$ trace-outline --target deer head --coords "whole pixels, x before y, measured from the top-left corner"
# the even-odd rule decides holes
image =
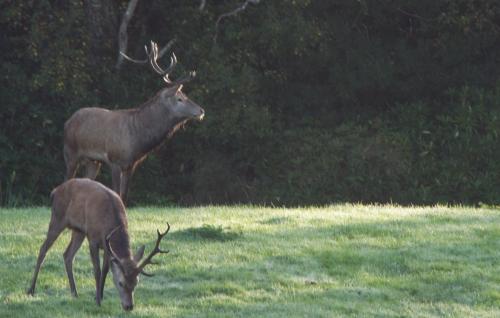
[[[107,235],[106,240],[106,247],[110,255],[110,264],[113,275],[113,282],[118,291],[122,306],[124,310],[129,311],[133,309],[134,301],[134,290],[139,280],[139,274],[142,274],[146,276],[154,276],[143,271],[147,264],[157,264],[152,261],[152,259],[157,253],[167,253],[170,251],[164,251],[159,248],[159,245],[164,236],[170,231],[170,226],[167,222],[167,230],[163,233],[157,230],[158,235],[155,246],[149,255],[141,262],[145,249],[145,245],[141,246],[132,258],[119,258],[112,248],[110,240],[113,235],[121,226],[116,228]]]
[[[140,60],[132,59],[122,52],[120,52],[125,58],[132,62],[137,63],[144,64],[149,62],[155,72],[161,75],[163,79],[167,84],[167,87],[161,90],[159,94],[159,102],[170,110],[173,115],[181,118],[202,120],[204,117],[204,110],[198,105],[189,99],[182,91],[183,85],[193,79],[196,75],[196,71],[191,71],[186,75],[176,80],[173,81],[168,77],[175,67],[178,61],[176,56],[173,52],[170,59],[170,65],[165,69],[159,66],[157,59],[159,58],[158,47],[155,42],[151,41],[150,49],[145,45],[145,49],[147,57],[145,60]]]

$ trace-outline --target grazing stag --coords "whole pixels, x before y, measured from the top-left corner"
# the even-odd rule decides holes
[[[86,166],[86,178],[95,179],[103,162],[111,168],[112,176],[112,189],[126,202],[128,191],[129,181],[136,168],[152,150],[159,146],[163,141],[174,134],[178,128],[191,119],[203,120],[204,110],[198,105],[192,101],[181,91],[183,84],[195,77],[195,72],[191,72],[187,75],[175,81],[169,80],[169,74],[177,63],[176,56],[172,54],[170,65],[165,71],[157,64],[158,50],[157,44],[151,41],[151,50],[146,49],[147,59],[143,61],[138,61],[130,58],[123,54],[128,59],[136,63],[149,62],[154,70],[163,76],[163,79],[168,85],[140,107],[133,109],[113,111],[94,107],[81,109],[74,113],[66,122],[64,128],[64,157],[66,165],[66,180],[74,177],[80,164]]]
[[[141,262],[144,251],[143,245],[134,256],[130,250],[129,235],[127,231],[127,219],[125,209],[121,199],[116,193],[99,183],[89,179],[72,179],[55,188],[51,193],[52,205],[52,212],[46,239],[40,249],[34,273],[28,294],[34,295],[38,273],[48,250],[63,230],[67,228],[72,230],[71,240],[64,254],[64,262],[72,295],[77,297],[77,292],[74,280],[72,268],[74,257],[86,236],[88,240],[96,284],[96,304],[100,305],[103,295],[105,281],[110,265],[113,276],[113,281],[119,293],[123,309],[128,311],[133,309],[133,293],[141,273],[147,276],[152,276],[143,271],[145,266],[152,263],[151,258],[159,253],[168,253],[159,249],[160,242],[170,229],[170,224],[164,234],[158,231],[158,235],[155,246],[151,253]],[[104,249],[104,259],[101,271],[99,256],[99,249]]]

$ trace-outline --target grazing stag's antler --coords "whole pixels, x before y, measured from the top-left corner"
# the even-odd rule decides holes
[[[137,268],[137,272],[149,277],[153,276],[155,275],[144,272],[144,267],[149,264],[158,264],[154,262],[153,263],[152,259],[156,254],[161,253],[169,253],[169,251],[168,250],[164,251],[159,248],[159,245],[164,236],[169,232],[170,228],[170,226],[168,222],[167,225],[167,229],[164,233],[160,233],[160,232],[161,231],[157,230],[158,237],[154,248],[151,252],[141,263]]]
[[[116,231],[122,227],[121,225],[120,225],[116,227],[106,236],[105,240],[106,246],[111,254],[111,256],[115,258],[115,259],[119,259],[118,257],[113,250],[110,244],[110,240],[113,235]]]
[[[164,70],[158,65],[157,60],[160,56],[161,57],[163,52],[158,53],[158,47],[157,42],[151,41],[150,46],[150,50],[146,45],[145,48],[147,58],[143,60],[137,60],[129,57],[121,51],[120,54],[130,61],[134,63],[145,64],[149,62],[154,70],[154,71],[163,76],[163,80],[167,83],[173,85],[180,85],[185,83],[189,81],[196,76],[196,72],[194,71],[189,72],[188,74],[177,80],[173,82],[170,80],[169,75],[175,67],[177,63],[177,59],[175,54],[173,52],[170,60],[170,64],[166,70]],[[161,50],[164,51],[164,49]]]
[[[111,255],[111,260],[116,262],[122,271],[123,273],[124,271],[124,269],[122,264],[121,263],[120,259],[116,254],[112,248],[110,242],[111,237],[123,226],[121,225],[120,225],[116,227],[106,236],[105,241],[106,246]]]
[[[138,276],[146,265],[152,263],[151,259],[158,253],[167,253],[159,249],[160,242],[170,229],[170,225],[165,233],[158,232],[158,239],[152,253],[139,265],[139,261],[144,253],[144,245],[133,255],[130,249],[129,236],[127,225],[127,216],[122,200],[115,192],[99,183],[85,178],[80,179],[71,179],[54,189],[51,194],[52,204],[52,213],[46,238],[40,249],[30,287],[27,291],[29,295],[34,295],[37,278],[42,264],[49,249],[61,233],[67,228],[72,230],[71,240],[64,254],[64,262],[71,292],[73,296],[77,297],[77,291],[73,273],[73,261],[86,236],[89,243],[90,253],[93,265],[96,284],[95,300],[97,305],[101,305],[106,277],[110,268],[113,275],[113,282],[118,291],[122,307],[126,311],[132,310],[134,306],[134,291],[138,282]],[[101,267],[99,260],[99,249],[104,249],[104,260]]]

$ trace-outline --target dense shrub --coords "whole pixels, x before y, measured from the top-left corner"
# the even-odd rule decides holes
[[[497,159],[500,154],[500,147],[498,143],[500,107],[500,97],[498,87],[489,91],[465,87],[459,90],[453,90],[449,92],[449,101],[438,111],[433,111],[432,105],[406,105],[400,116],[403,131],[410,137],[413,150],[412,174],[414,177],[413,190],[416,194],[408,196],[419,198],[421,202],[450,202],[459,203],[498,202],[498,197],[500,164]]]
[[[233,9],[240,2],[208,0],[206,9],[200,13],[197,1],[178,2],[160,1],[140,2],[128,30],[130,55],[141,57],[143,44],[151,39],[164,43],[176,36],[174,49],[180,61],[175,77],[190,69],[197,69],[198,78],[183,89],[206,109],[206,120],[201,123],[190,123],[167,144],[152,154],[138,170],[131,185],[131,201],[138,203],[169,203],[190,204],[247,202],[270,204],[319,204],[342,201],[421,203],[450,202],[475,203],[498,203],[498,133],[500,49],[500,3],[490,1],[440,0],[386,2],[337,0],[333,1],[287,0],[283,1],[263,1],[222,22],[214,43],[215,22],[220,13]],[[46,203],[50,190],[63,180],[62,131],[64,122],[76,109],[97,104],[112,109],[138,106],[164,85],[148,68],[125,63],[119,71],[115,70],[117,22],[129,1],[102,0],[104,17],[90,19],[88,1],[3,1],[0,8],[0,205]],[[105,167],[100,180],[109,185],[109,173]]]

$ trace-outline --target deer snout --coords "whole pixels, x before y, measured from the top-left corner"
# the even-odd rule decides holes
[[[123,309],[126,311],[131,311],[133,308],[133,304],[128,304],[126,305],[122,305]]]
[[[200,113],[197,117],[198,120],[201,121],[202,121],[205,115],[205,113],[203,109],[201,107],[200,109]]]

